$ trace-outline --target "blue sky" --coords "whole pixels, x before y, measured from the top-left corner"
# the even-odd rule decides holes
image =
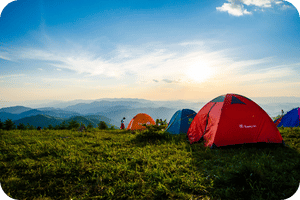
[[[92,0],[84,1],[74,0],[70,1],[52,0],[16,0],[7,5],[1,13],[0,22],[0,107],[4,107],[13,101],[94,99],[105,98],[142,98],[152,100],[191,100],[210,99],[226,93],[236,93],[249,97],[300,96],[300,18],[297,9],[288,2],[280,0],[233,0],[197,1],[156,0],[106,1]]]

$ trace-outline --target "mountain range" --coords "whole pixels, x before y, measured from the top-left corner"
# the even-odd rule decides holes
[[[174,113],[179,109],[188,108],[198,112],[207,102],[193,102],[181,100],[173,101],[153,101],[142,99],[132,99],[128,98],[112,99],[107,99],[91,100],[78,100],[67,102],[53,102],[47,103],[45,107],[34,108],[22,106],[16,106],[1,108],[0,111],[0,120],[4,121],[7,119],[12,119],[16,124],[21,123],[44,127],[50,124],[54,126],[60,124],[64,121],[68,122],[72,120],[72,119],[87,125],[90,123],[95,127],[100,121],[104,121],[110,125],[120,127],[120,122],[123,117],[126,117],[125,124],[127,126],[130,120],[138,113],[146,113],[154,119],[165,119],[169,121]],[[268,100],[269,102],[262,98],[256,100],[261,107],[272,117],[279,115],[282,109],[286,112],[300,105],[300,97],[299,99],[295,97],[291,100],[284,102]]]
[[[47,108],[33,109],[28,107],[20,106],[16,106],[12,107],[9,107],[0,109],[0,117],[1,121],[3,121],[7,119],[16,120],[27,117],[38,115],[46,115],[61,118],[69,118],[75,116],[80,115],[80,114],[76,112],[72,112],[65,110],[53,108]]]
[[[53,127],[57,125],[60,125],[64,120],[66,124],[73,120],[78,122],[80,124],[82,123],[86,125],[86,126],[90,124],[95,128],[97,127],[100,121],[105,121],[109,128],[114,125],[110,124],[111,120],[105,117],[101,116],[92,116],[94,115],[88,116],[77,116],[66,119],[49,116],[40,114],[29,117],[27,117],[17,120],[16,120],[13,122],[17,125],[21,123],[25,124],[23,125],[29,124],[34,126],[35,127],[39,127],[37,126],[43,127],[47,127],[51,124]]]

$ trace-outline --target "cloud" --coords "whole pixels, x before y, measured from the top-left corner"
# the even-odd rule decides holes
[[[263,8],[272,8],[273,4],[274,5],[280,6],[281,9],[285,9],[287,8],[285,4],[284,5],[282,1],[274,0],[227,0],[228,3],[224,3],[221,7],[216,7],[217,10],[221,12],[228,12],[230,15],[237,16],[249,15],[252,14],[252,11],[256,11],[261,10],[261,12]],[[253,10],[249,11],[244,7],[245,5],[249,7],[249,8],[253,8]]]
[[[172,83],[174,81],[167,79],[166,79],[161,80],[167,83]]]
[[[294,7],[292,7],[289,5],[283,5],[279,8],[282,10],[285,10],[293,8]]]
[[[279,83],[283,83],[288,79],[292,80],[295,73],[295,71],[288,66],[266,67],[268,68],[260,69],[255,69],[247,70],[247,67],[238,66],[238,70],[230,70],[230,68],[226,68],[222,73],[222,74],[212,80],[213,84],[222,84],[222,86],[227,87],[242,87],[246,86],[249,87],[253,87],[258,85],[262,87],[262,88],[267,84]],[[230,79],[227,78],[230,77]]]
[[[272,2],[274,2],[274,0],[241,0],[240,2],[244,3],[245,5],[249,6],[253,5],[254,6],[268,8],[266,7],[270,7],[272,6]]]
[[[65,47],[66,51],[60,48],[34,49],[30,48],[16,49],[9,53],[14,56],[12,61],[28,61],[31,63],[42,61],[50,66],[52,65],[55,70],[64,71],[63,75],[57,71],[58,75],[64,76],[67,72],[71,74],[68,78],[81,76],[79,77],[85,80],[93,80],[99,84],[103,80],[107,81],[111,84],[139,85],[144,86],[158,86],[154,83],[168,83],[168,87],[173,87],[176,82],[176,87],[190,84],[195,78],[200,79],[200,77],[193,77],[189,71],[194,65],[205,66],[209,72],[209,76],[204,74],[200,81],[196,84],[204,84],[210,82],[217,82],[220,80],[226,80],[229,76],[234,78],[243,76],[246,77],[259,68],[265,69],[274,59],[269,57],[265,58],[249,60],[238,60],[228,55],[229,50],[210,51],[206,47],[206,41],[192,41],[194,40],[170,44],[155,43],[136,46],[118,46],[112,51],[106,54],[96,55],[97,49],[89,49],[78,44],[70,47]],[[257,77],[261,80],[271,81],[269,74],[264,72]],[[193,46],[193,48],[186,48],[186,45],[192,45],[195,44],[202,44]],[[243,78],[238,80],[243,82]]]
[[[240,3],[235,1],[236,0],[227,0],[231,3],[225,3],[220,7],[215,8],[219,11],[223,12],[227,12],[232,15],[235,16],[249,15],[253,13],[250,12],[246,10],[248,9],[245,9],[243,4]]]

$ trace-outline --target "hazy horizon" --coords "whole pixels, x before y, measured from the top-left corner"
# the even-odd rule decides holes
[[[297,9],[288,2],[280,0],[252,0],[180,1],[176,0],[130,1],[83,1],[75,0],[71,3],[55,0],[40,0],[24,1],[18,0],[8,4],[1,13],[0,22],[0,107],[8,107],[17,102],[70,101],[78,99],[122,98],[134,98],[167,101],[171,100],[208,101],[220,95],[228,93],[236,93],[252,99],[263,97],[300,97],[300,18]]]
[[[116,100],[114,101],[130,100],[134,101],[135,99],[142,100],[157,102],[171,101],[172,102],[181,101],[189,103],[202,103],[206,104],[215,97],[211,99],[207,99],[209,98],[203,99],[205,98],[196,100],[198,101],[180,99],[166,100],[155,100],[139,98],[109,98],[87,99],[82,99],[64,100],[66,101],[60,100],[53,100],[49,99],[45,100],[25,101],[6,102],[6,103],[2,104],[7,106],[1,106],[0,104],[0,108],[19,106],[38,108],[39,105],[66,103],[72,103],[72,101],[74,105],[81,102],[88,103],[105,100],[109,101]],[[260,105],[261,104],[275,104],[294,103],[299,103],[299,107],[300,105],[300,97],[290,96],[283,96],[279,97],[247,97],[255,102]],[[40,107],[44,107],[46,106],[42,106]]]

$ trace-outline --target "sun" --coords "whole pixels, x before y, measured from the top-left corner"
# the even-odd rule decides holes
[[[200,83],[206,81],[211,76],[212,72],[210,67],[204,62],[199,62],[195,64],[190,66],[189,67],[186,72],[187,77],[193,81]]]

